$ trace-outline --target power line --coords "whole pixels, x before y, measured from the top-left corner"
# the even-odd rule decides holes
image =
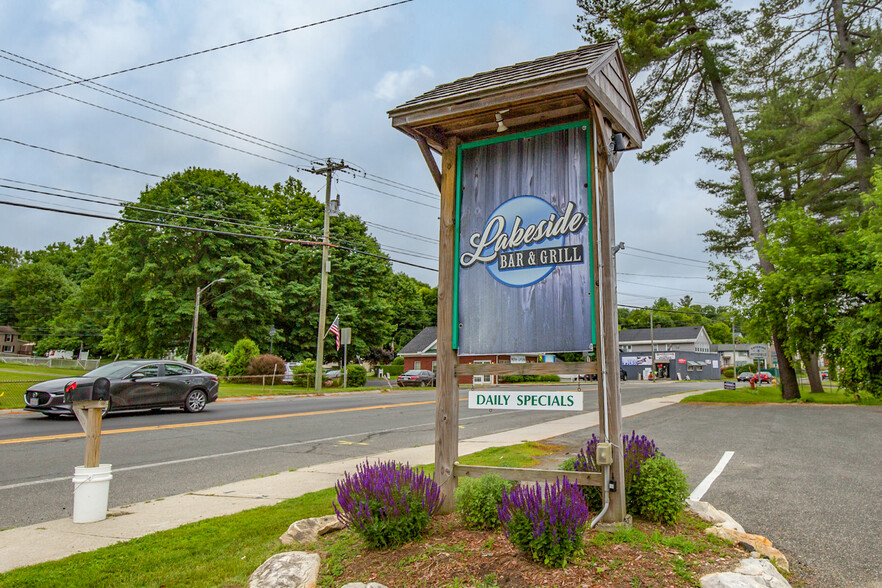
[[[89,82],[84,78],[71,73],[8,51],[0,49],[0,57],[17,64],[68,81],[75,79],[82,83],[86,83],[85,87],[92,90],[152,111],[268,149],[313,163],[320,162],[323,158],[216,123],[96,82]],[[361,173],[365,179],[419,195],[435,198],[440,198],[437,194],[368,172],[362,168]],[[79,101],[97,108],[108,110],[103,107],[84,101]],[[3,76],[17,82],[35,87],[31,84]],[[57,95],[77,100],[67,95],[56,93]],[[52,91],[52,88],[42,88],[43,91]],[[14,59],[2,54],[11,55]]]
[[[631,249],[645,253],[688,261],[691,261],[703,264],[709,264],[710,262],[706,260],[701,260],[673,255],[672,254],[660,253],[656,251],[641,249],[636,247],[628,246],[627,249]]]
[[[672,287],[664,286],[653,284],[647,284],[632,282],[624,280],[616,280],[620,283],[623,283],[631,285],[636,285],[651,288],[659,288],[666,289],[691,293],[711,295],[713,294],[709,292],[700,291],[692,289],[687,289]]]
[[[649,257],[641,255],[630,253],[626,251],[619,251],[616,255],[625,255],[629,257],[633,257],[652,261],[656,263],[666,263],[683,266],[684,267],[707,269],[707,265],[698,265],[690,263],[684,263],[681,261],[669,261],[665,259],[661,259]]]
[[[49,89],[44,90],[58,96],[89,106],[124,117],[129,119],[192,138],[268,161],[293,168],[300,172],[305,170],[298,166],[249,151],[184,131],[170,127],[144,119],[87,101],[63,94]],[[0,78],[8,79],[25,85],[38,88],[38,86],[0,74]]]
[[[401,0],[391,3],[368,9],[339,16],[251,38],[173,57],[96,76],[82,80],[60,85],[44,90],[40,90],[0,99],[1,102],[40,93],[44,91],[55,90],[62,88],[109,77],[179,60],[264,39],[337,21],[353,17],[411,2],[414,0]]]
[[[0,204],[77,216],[81,216],[118,222],[144,225],[172,229],[220,235],[225,236],[284,242],[309,246],[321,246],[325,244],[318,241],[309,241],[272,236],[238,233],[198,227],[191,227],[148,221],[115,217],[84,212],[76,212],[1,200]],[[378,254],[368,252],[336,244],[329,244],[330,247],[358,254],[365,255],[431,271],[437,271],[437,269],[424,266]]]

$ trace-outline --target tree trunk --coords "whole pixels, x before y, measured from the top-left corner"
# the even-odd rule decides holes
[[[824,391],[822,381],[820,375],[820,371],[818,363],[818,355],[815,353],[807,354],[801,353],[806,370],[811,389],[811,393],[821,393]]]
[[[743,142],[724,87],[720,78],[712,75],[710,81],[715,96],[720,107],[732,148],[746,202],[752,234],[757,247],[761,271],[767,275],[773,273],[776,269],[763,253],[764,240],[767,233],[762,216],[749,162],[743,147]],[[771,329],[771,336],[777,356],[783,399],[800,399],[798,383],[794,369],[783,349],[784,334],[779,333],[774,324]],[[705,66],[706,71],[711,72],[717,69]]]
[[[871,153],[868,138],[868,124],[862,104],[851,97],[847,102],[847,110],[851,120],[852,140],[855,156],[855,161],[858,172],[858,185],[860,192],[865,193],[871,190],[869,164]],[[843,0],[831,0],[831,4],[839,49],[839,56],[842,61],[842,68],[848,72],[854,72],[856,68],[854,50],[843,9]]]

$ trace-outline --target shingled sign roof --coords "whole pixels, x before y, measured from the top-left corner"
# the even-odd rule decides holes
[[[452,97],[460,98],[478,92],[532,82],[564,73],[570,73],[574,70],[587,70],[610,50],[616,47],[615,41],[604,44],[586,46],[528,62],[523,62],[480,73],[441,85],[409,101],[395,109],[396,110],[419,104],[425,104]]]
[[[417,139],[422,137],[435,149],[442,150],[447,137],[456,135],[465,142],[496,135],[497,125],[496,114],[502,112],[509,132],[519,132],[589,118],[591,101],[596,102],[615,130],[627,134],[632,148],[640,147],[645,136],[634,96],[617,42],[591,45],[474,75],[441,85],[408,101],[389,112],[393,126]]]

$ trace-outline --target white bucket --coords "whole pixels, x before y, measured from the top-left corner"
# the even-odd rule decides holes
[[[111,469],[111,464],[101,464],[95,467],[76,466],[73,478],[74,490],[73,523],[87,523],[100,521],[106,518],[109,494],[109,483],[112,478]]]

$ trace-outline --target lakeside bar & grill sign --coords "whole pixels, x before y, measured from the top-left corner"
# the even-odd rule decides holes
[[[594,343],[593,254],[588,122],[586,121],[464,144],[459,147],[457,189],[457,283],[454,316],[459,319],[454,329],[454,346],[461,355],[585,351]]]

